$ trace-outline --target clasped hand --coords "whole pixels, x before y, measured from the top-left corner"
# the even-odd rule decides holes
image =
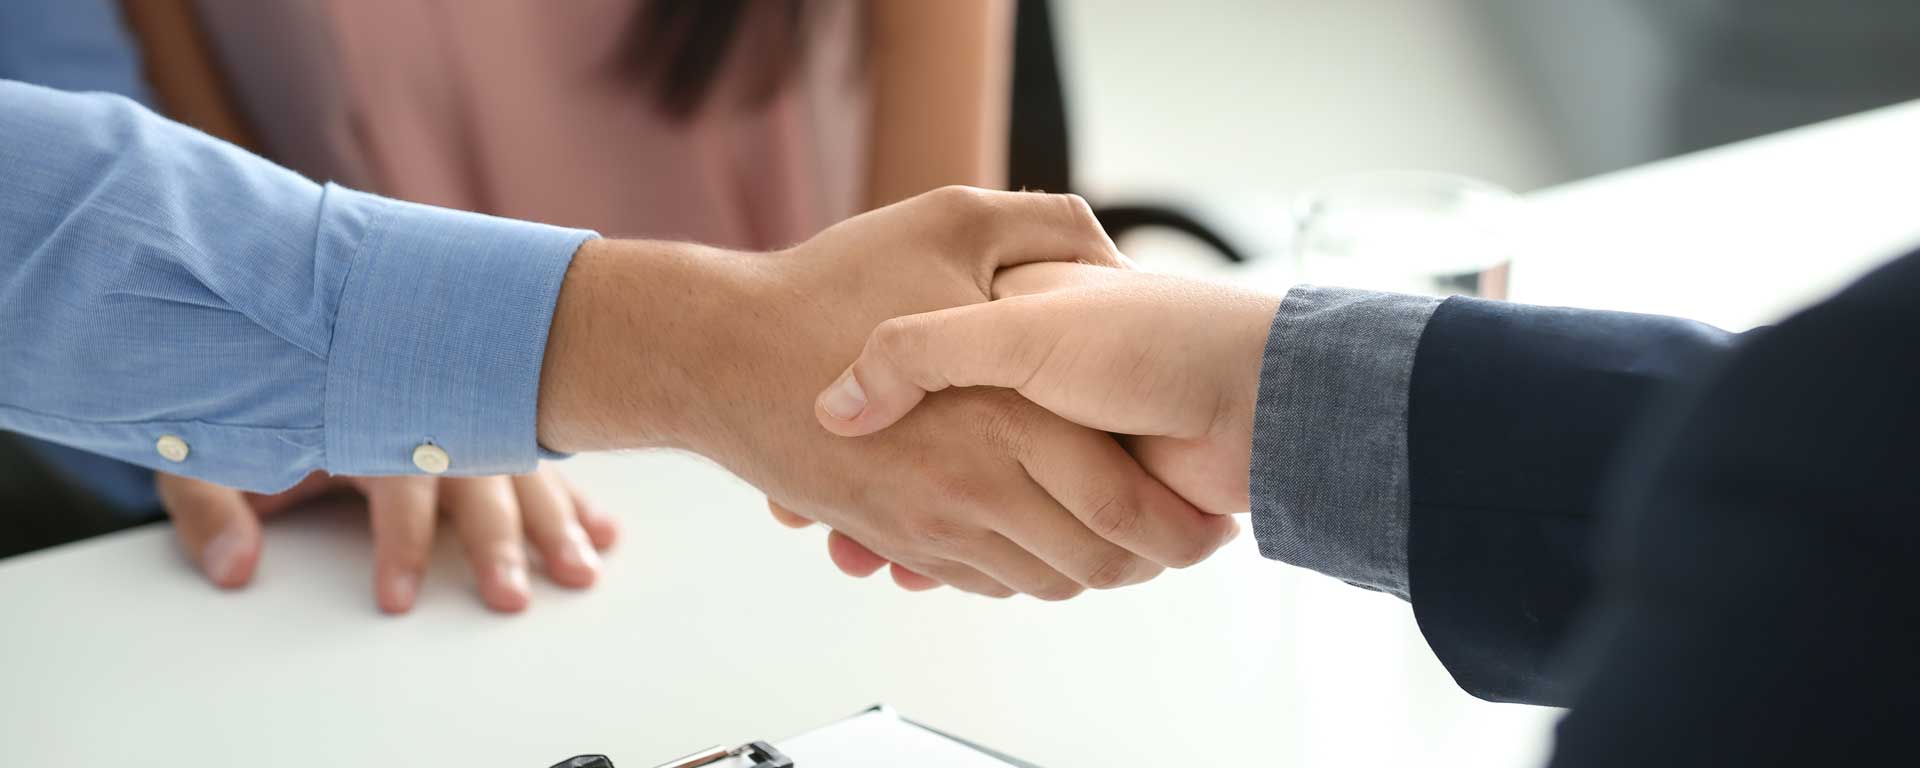
[[[1206,512],[1223,515],[1246,511],[1253,414],[1266,335],[1279,301],[1274,296],[1163,276],[1071,264],[1037,264],[1000,271],[992,285],[996,301],[887,320],[874,330],[856,361],[816,398],[816,417],[827,430],[853,439],[887,430],[935,393],[952,388],[1002,388],[1079,425],[1115,433],[1150,474]],[[828,544],[836,563],[851,575],[867,575],[886,563],[883,555],[836,531]],[[931,583],[895,565],[895,577],[904,587],[923,588]],[[789,524],[800,522],[776,510],[776,517]]]

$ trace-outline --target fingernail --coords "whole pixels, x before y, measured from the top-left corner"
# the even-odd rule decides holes
[[[600,565],[600,559],[597,553],[586,541],[579,539],[574,539],[570,542],[568,550],[570,558],[576,563],[590,569],[597,570]]]
[[[419,584],[418,576],[410,572],[401,571],[389,574],[386,578],[384,590],[388,599],[388,605],[394,610],[407,610],[415,601]]]
[[[824,394],[821,400],[822,408],[837,419],[850,420],[858,416],[865,408],[867,404],[866,395],[850,369],[833,385]]]
[[[242,566],[246,541],[244,533],[236,529],[229,529],[218,534],[204,546],[201,556],[201,564],[208,577],[218,584],[225,586],[232,579],[238,575],[237,570]]]
[[[517,563],[513,564],[500,566],[496,572],[501,583],[520,595],[527,595],[530,591],[530,583],[527,569],[524,564]]]

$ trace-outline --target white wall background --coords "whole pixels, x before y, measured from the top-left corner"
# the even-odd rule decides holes
[[[1151,0],[1068,0],[1056,4],[1081,185],[1094,194],[1216,194],[1231,190],[1286,192],[1327,176],[1357,170],[1409,167],[1453,171],[1520,189],[1536,188],[1563,178],[1537,123],[1520,97],[1519,83],[1489,46],[1467,3],[1456,0],[1213,0],[1203,3],[1170,3]]]

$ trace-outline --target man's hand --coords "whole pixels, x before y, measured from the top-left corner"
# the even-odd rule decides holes
[[[250,583],[264,547],[258,518],[322,496],[343,493],[364,497],[370,517],[375,558],[374,590],[377,604],[385,613],[406,613],[414,604],[430,553],[437,517],[444,511],[458,529],[483,602],[497,611],[518,612],[529,604],[527,551],[530,544],[547,576],[560,585],[585,589],[598,577],[599,552],[611,546],[617,536],[617,520],[597,510],[556,471],[546,465],[529,474],[507,477],[341,477],[316,473],[288,491],[272,495],[251,494],[199,480],[162,473],[157,476],[156,487],[184,550],[214,585],[233,589]]]
[[[1253,410],[1265,340],[1279,297],[1164,276],[1067,264],[1040,264],[1004,271],[993,284],[997,302],[892,319],[876,328],[856,362],[817,399],[816,416],[825,428],[848,437],[872,435],[907,416],[928,394],[952,387],[1001,387],[1078,424],[1130,436],[1129,448],[1156,477],[1204,510],[1217,513],[1245,512]]]
[[[794,516],[819,521],[906,569],[976,593],[1064,598],[1090,587],[1127,585],[1202,559],[1236,533],[1233,521],[1203,514],[1150,476],[1108,435],[1071,424],[1011,393],[980,391],[937,395],[887,433],[848,441],[821,430],[809,416],[811,396],[829,383],[877,324],[891,317],[987,301],[994,274],[1002,267],[1043,260],[1076,260],[1117,267],[1123,261],[1082,201],[1074,197],[947,188],[851,219],[782,254],[741,254],[656,243],[591,243],[577,255],[560,294],[541,383],[539,425],[542,444],[559,451],[670,445],[707,455],[753,483]]]

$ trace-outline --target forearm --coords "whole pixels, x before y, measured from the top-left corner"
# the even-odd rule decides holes
[[[868,46],[873,98],[868,180],[868,206],[873,209],[944,185],[959,184],[988,188],[1004,187],[1005,178],[1012,50],[1012,5],[1002,0],[960,3],[885,2],[868,4]]]
[[[731,467],[771,449],[755,437],[769,432],[792,433],[812,431],[811,394],[832,380],[842,361],[856,354],[867,331],[889,317],[980,300],[963,274],[887,291],[841,289],[878,281],[876,276],[846,273],[820,257],[786,252],[740,252],[672,242],[602,240],[585,243],[570,265],[556,304],[539,385],[538,431],[541,447],[564,452],[662,447],[693,451]],[[830,244],[825,250],[854,253],[863,246]]]

